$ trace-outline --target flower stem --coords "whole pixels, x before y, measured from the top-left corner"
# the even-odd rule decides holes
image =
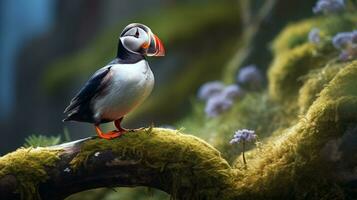
[[[243,140],[242,146],[243,144],[242,156],[245,167],[247,163],[246,164],[245,153],[245,143]]]

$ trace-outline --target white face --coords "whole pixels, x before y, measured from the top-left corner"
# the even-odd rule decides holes
[[[133,27],[126,31],[125,34],[120,37],[120,39],[125,48],[129,51],[138,54],[143,54],[143,47],[150,45],[150,37],[148,33],[141,28],[139,27]]]

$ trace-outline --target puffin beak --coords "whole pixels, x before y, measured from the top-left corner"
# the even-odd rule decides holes
[[[161,41],[155,34],[151,34],[151,41],[147,49],[147,55],[150,56],[165,56],[165,50],[163,45]]]

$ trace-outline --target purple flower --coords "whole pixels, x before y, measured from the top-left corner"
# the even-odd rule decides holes
[[[333,37],[332,42],[333,46],[340,51],[339,59],[343,61],[347,61],[347,60],[356,58],[357,56],[357,30],[350,32],[342,32],[337,34]]]
[[[333,37],[332,42],[333,46],[338,49],[343,49],[347,47],[352,41],[352,36],[354,35],[350,32],[342,32],[337,34]]]
[[[232,100],[243,96],[244,95],[244,91],[237,85],[235,84],[231,84],[233,85],[229,85],[223,89],[222,94],[224,97]]]
[[[243,146],[242,153],[242,157],[244,165],[246,166],[247,164],[245,157],[245,143],[248,142],[254,141],[256,138],[257,137],[254,130],[242,129],[237,131],[236,131],[233,137],[233,139],[231,139],[230,144],[241,143],[242,143],[242,148]]]
[[[238,143],[243,142],[250,142],[256,139],[256,135],[254,130],[242,129],[237,131],[236,131],[234,135],[232,141],[231,139],[230,144]]]
[[[352,39],[352,43],[355,43],[356,45],[357,41],[357,30],[355,30],[351,33],[352,37],[351,35]]]
[[[222,95],[217,95],[208,99],[207,104],[206,102],[205,113],[210,117],[215,117],[222,113],[226,111],[233,105],[233,101],[230,99],[229,99]]]
[[[348,52],[346,51],[341,51],[339,55],[339,59],[342,61],[346,61],[349,60],[350,56]]]
[[[315,6],[314,8],[313,6],[313,11],[315,14],[320,13],[328,14],[329,13],[335,13],[340,11],[344,9],[345,6],[344,1],[345,0],[318,0]]]
[[[310,43],[317,44],[319,44],[321,39],[320,38],[320,30],[318,28],[315,28],[311,29],[311,30],[308,35],[308,39]]]
[[[199,99],[203,100],[207,100],[211,97],[216,95],[223,91],[224,87],[225,87],[223,83],[219,81],[211,81],[213,82],[208,82],[204,84],[199,88],[198,95],[197,95]]]
[[[242,84],[243,86],[247,86],[251,89],[256,89],[260,88],[263,80],[263,77],[261,71],[254,65],[249,65],[245,67],[244,67],[240,70],[238,75],[237,78],[238,83]]]

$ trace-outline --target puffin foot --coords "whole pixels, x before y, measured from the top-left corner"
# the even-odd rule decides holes
[[[118,131],[121,132],[135,132],[130,129],[126,129],[121,126],[121,123],[124,117],[123,117],[119,119],[114,121],[114,124]]]
[[[114,130],[107,133],[103,133],[99,126],[95,126],[95,127],[98,137],[109,140],[119,137],[125,133],[129,131],[123,130]]]

